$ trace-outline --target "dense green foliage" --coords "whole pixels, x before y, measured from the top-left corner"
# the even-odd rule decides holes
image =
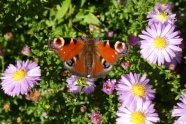
[[[98,111],[103,115],[102,124],[112,124],[116,122],[116,112],[119,105],[118,98],[115,91],[109,95],[102,92],[102,84],[108,79],[119,79],[121,75],[131,72],[142,74],[146,73],[148,78],[150,79],[150,83],[156,91],[153,103],[155,104],[156,112],[159,114],[160,120],[159,124],[169,124],[173,123],[174,118],[171,117],[171,111],[176,104],[182,90],[185,91],[186,87],[185,83],[186,81],[185,50],[183,53],[183,59],[181,64],[177,66],[176,70],[172,71],[165,68],[165,66],[159,66],[155,64],[148,64],[140,55],[138,46],[132,46],[129,55],[121,59],[111,72],[104,78],[95,79],[96,88],[94,92],[87,96],[82,92],[75,94],[70,93],[66,87],[67,83],[66,81],[70,74],[66,75],[65,69],[57,55],[49,51],[47,43],[50,38],[62,36],[63,37],[79,37],[85,34],[90,35],[94,37],[98,36],[102,39],[113,39],[122,41],[128,44],[128,38],[131,34],[138,35],[147,25],[147,21],[146,17],[148,12],[153,9],[154,5],[159,1],[145,0],[128,0],[126,4],[120,3],[114,0],[37,0],[0,0],[0,49],[5,51],[5,56],[1,57],[1,61],[0,68],[2,73],[10,63],[14,63],[18,60],[24,60],[28,59],[32,61],[37,61],[42,71],[41,81],[30,90],[37,89],[43,94],[38,101],[26,100],[24,94],[14,98],[3,93],[3,90],[0,90],[0,123],[18,123],[20,116],[21,120],[21,123],[47,123],[62,123],[66,124],[91,123],[89,115],[91,112]],[[181,34],[185,39],[186,29],[186,16],[182,16],[181,13],[186,13],[186,2],[183,0],[166,0],[167,3],[171,1],[174,5],[173,11],[177,14],[177,30],[181,30]],[[31,51],[31,56],[26,56],[21,53],[21,51],[26,45],[30,47]],[[120,64],[124,60],[129,60],[131,64],[130,68],[126,69],[123,69]],[[8,32],[12,32],[13,36],[11,39],[7,39],[3,36]],[[83,114],[80,110],[81,105],[85,105],[87,109]],[[95,30],[90,30],[88,26],[91,24],[98,26]],[[111,38],[107,35],[109,31],[114,31],[114,36]],[[10,105],[10,109],[6,110],[2,106],[7,103]]]

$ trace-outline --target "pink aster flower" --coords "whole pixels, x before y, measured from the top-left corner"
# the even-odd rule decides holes
[[[112,82],[109,78],[103,85],[103,92],[105,92],[107,94],[111,94],[113,91],[115,86],[116,80],[112,80]]]
[[[8,40],[12,38],[13,36],[14,35],[10,32],[8,32],[4,35],[5,39],[7,39]]]
[[[160,11],[166,12],[167,13],[171,13],[172,12],[173,4],[169,3],[168,4],[160,2],[159,2],[155,5],[154,9]]]
[[[71,77],[67,79],[67,83],[68,83],[67,87],[72,93],[77,94],[79,92],[80,92],[81,87],[83,87],[83,89],[82,89],[85,94],[87,95],[91,94],[94,90],[94,86],[95,87],[93,79],[89,78],[83,78],[73,75]]]
[[[138,105],[128,106],[123,105],[119,107],[117,113],[116,113],[118,117],[116,120],[116,124],[154,124],[159,121],[159,119],[158,115],[155,111],[154,106],[151,102],[152,101],[146,101]]]
[[[35,90],[31,92],[29,96],[31,97],[29,98],[35,101],[39,100],[41,96],[41,93],[37,90]]]
[[[125,69],[129,68],[131,64],[130,61],[126,60],[127,61],[123,61],[121,64],[121,66]]]
[[[128,106],[132,106],[136,104],[139,104],[147,100],[151,100],[154,99],[154,90],[152,90],[152,86],[148,84],[149,80],[150,79],[146,79],[146,74],[144,74],[141,78],[139,74],[134,73],[130,73],[123,76],[121,76],[121,78],[118,83],[117,86],[116,91],[117,89],[117,94],[121,95],[120,96],[119,99],[122,104]]]
[[[109,31],[108,33],[108,37],[113,37],[114,33],[113,31]]]
[[[83,114],[86,110],[88,108],[84,105],[83,104],[80,108],[80,110]]]
[[[22,49],[21,53],[22,51],[22,54],[26,55],[27,57],[30,53],[30,47],[26,46]]]
[[[91,120],[93,124],[101,124],[102,118],[102,114],[99,113],[101,112],[93,112],[92,114],[91,112],[90,118],[91,116]]]
[[[172,10],[169,8],[171,8],[169,4],[169,6],[157,5],[159,6],[155,7],[155,10],[151,12],[148,13],[147,17],[149,22],[147,23],[150,25],[154,23],[170,24],[174,24],[176,21],[176,14],[172,14],[170,10]]]
[[[28,90],[36,84],[37,84],[37,81],[40,80],[41,72],[40,68],[37,63],[33,62],[29,62],[28,60],[26,61],[22,61],[24,62],[17,61],[17,64],[15,66],[11,64],[8,67],[4,72],[3,74],[2,72],[2,78],[1,76],[2,81],[1,86],[2,84],[2,88],[6,94],[7,94],[14,97],[19,95],[20,94],[26,94]]]
[[[140,48],[141,48],[140,54],[141,52],[142,57],[146,59],[149,63],[154,63],[154,65],[157,61],[158,65],[164,64],[164,61],[170,62],[175,56],[176,58],[176,52],[182,51],[182,49],[177,45],[180,45],[181,44],[183,39],[179,37],[179,33],[178,31],[174,31],[175,27],[174,25],[167,24],[167,25],[159,23],[157,24],[158,23],[151,25],[152,26],[146,28],[147,32],[143,30],[141,35],[138,36],[143,40],[139,41],[141,42]]]
[[[179,117],[177,121],[175,122],[179,123],[177,122],[182,123],[186,124],[184,123],[186,123],[186,94],[182,92],[180,100],[182,102],[177,103],[177,106],[174,108],[172,112],[172,116],[174,117],[178,116]]]

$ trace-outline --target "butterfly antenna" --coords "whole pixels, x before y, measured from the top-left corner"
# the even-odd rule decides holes
[[[89,34],[87,34],[79,29],[79,28],[76,27],[72,24],[73,27],[77,30],[81,32],[81,33],[86,35],[87,37],[88,35],[88,39],[89,38],[93,37]]]

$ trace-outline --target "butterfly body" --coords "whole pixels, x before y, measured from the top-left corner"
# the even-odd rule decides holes
[[[111,70],[113,65],[117,62],[119,58],[127,54],[129,49],[127,45],[126,44],[119,41],[115,41],[105,40],[96,42],[92,39],[87,39],[89,40],[85,41],[83,39],[65,38],[61,38],[63,37],[59,38],[55,38],[51,40],[50,40],[48,44],[50,49],[56,52],[63,62],[64,66],[73,74],[83,77],[93,77],[97,78],[101,77],[105,77],[107,73]]]

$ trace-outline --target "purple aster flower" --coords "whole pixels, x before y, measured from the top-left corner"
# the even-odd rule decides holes
[[[140,54],[141,52],[142,57],[146,59],[149,63],[154,63],[154,65],[157,61],[158,65],[164,64],[164,61],[170,62],[175,56],[176,58],[176,52],[182,51],[182,49],[177,45],[180,45],[181,44],[183,39],[179,37],[179,33],[178,31],[174,31],[175,27],[174,25],[167,24],[167,25],[159,23],[157,24],[158,23],[151,25],[152,26],[146,28],[147,31],[142,31],[142,34],[138,36],[143,40],[139,41],[141,42],[140,48],[141,48]]]
[[[161,10],[156,9],[153,11],[148,13],[147,17],[149,22],[147,23],[150,25],[154,24],[155,23],[170,24],[174,24],[176,21],[176,14],[173,14],[169,12],[169,13],[165,11],[161,11]]]
[[[108,37],[113,37],[114,33],[113,31],[109,31],[108,33]]]
[[[146,101],[138,105],[137,104],[132,106],[127,106],[123,105],[119,107],[117,113],[116,113],[118,117],[116,120],[116,124],[154,124],[159,121],[159,118],[157,113],[155,113],[154,105],[150,102],[152,101]]]
[[[105,92],[107,94],[111,94],[113,91],[115,86],[116,80],[112,80],[112,82],[109,78],[103,85],[103,92]]]
[[[73,75],[71,77],[67,79],[67,83],[68,83],[67,87],[72,93],[77,94],[79,92],[80,92],[81,87],[83,87],[83,89],[82,89],[85,94],[87,95],[91,94],[94,90],[94,86],[95,87],[93,79],[89,78],[83,78]]]
[[[37,81],[40,80],[41,72],[41,70],[37,63],[33,62],[29,62],[28,60],[26,61],[22,61],[24,62],[17,61],[17,64],[15,66],[11,64],[8,67],[4,72],[2,75],[1,80],[2,78],[2,88],[6,94],[7,94],[14,97],[19,95],[20,94],[26,94],[29,88],[33,87],[36,83],[37,85]]]
[[[41,93],[37,90],[35,90],[31,92],[29,96],[31,97],[29,98],[35,101],[39,100],[41,96]]]
[[[22,51],[22,54],[26,55],[27,57],[30,53],[30,47],[26,46],[22,49],[21,53]]]
[[[165,62],[166,69],[167,68],[171,70],[175,70],[175,69],[178,63],[179,64],[180,64],[182,59],[182,52],[177,52],[175,53],[176,55],[177,56],[170,60],[172,61],[169,62]]]
[[[99,113],[101,112],[94,112],[90,114],[91,120],[93,124],[101,124],[102,118],[102,114]]]
[[[173,4],[170,3],[168,4],[160,2],[159,2],[155,5],[154,9],[160,11],[168,13],[171,13],[172,12]]]
[[[132,35],[130,35],[130,38],[129,36],[128,40],[131,45],[135,45],[138,44],[138,40],[136,36]]]
[[[175,120],[173,124],[185,124],[185,122],[181,122],[176,120],[176,122]]]
[[[122,102],[123,105],[130,106],[137,104],[139,104],[147,100],[151,100],[154,99],[154,90],[152,90],[152,86],[148,84],[149,80],[150,79],[146,79],[146,74],[144,74],[141,78],[139,74],[134,73],[130,73],[123,76],[121,76],[121,78],[118,83],[117,86],[116,91],[117,89],[117,94],[121,95],[120,96],[119,98],[120,102]]]
[[[178,116],[179,117],[177,121],[176,120],[177,124],[179,122],[181,124],[181,122],[185,124],[186,122],[186,94],[182,92],[180,100],[182,102],[177,103],[177,106],[174,108],[172,112],[172,116],[174,117]]]

